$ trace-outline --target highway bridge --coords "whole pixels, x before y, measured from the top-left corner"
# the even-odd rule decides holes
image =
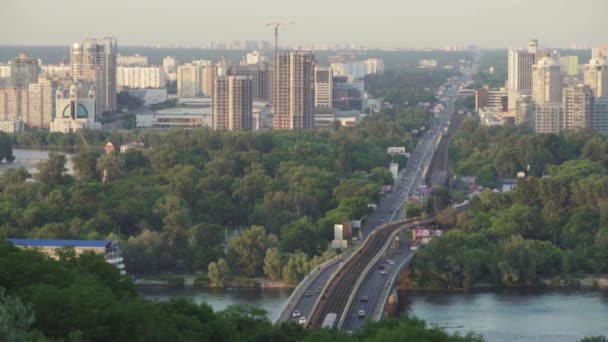
[[[371,216],[363,230],[364,239],[352,253],[330,261],[316,269],[296,288],[277,319],[279,321],[296,321],[309,327],[321,327],[328,314],[336,314],[332,327],[349,331],[357,329],[368,319],[378,320],[382,315],[400,271],[409,264],[415,253],[405,239],[397,239],[400,233],[417,227],[434,224],[434,218],[422,219],[417,218],[405,219],[403,204],[411,198],[420,196],[418,189],[431,170],[431,162],[436,151],[443,142],[444,129],[448,126],[454,112],[459,84],[448,85],[446,107],[424,135],[399,176],[393,191]],[[447,145],[446,143],[444,160],[447,168]]]

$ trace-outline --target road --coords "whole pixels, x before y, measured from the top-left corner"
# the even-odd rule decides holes
[[[397,184],[392,194],[383,199],[389,205],[384,205],[380,214],[381,220],[395,221],[404,219],[403,207],[404,203],[417,194],[420,185],[424,182],[423,175],[432,162],[433,155],[443,131],[448,124],[454,112],[458,91],[462,83],[470,79],[470,74],[466,74],[461,80],[447,84],[445,94],[445,108],[433,121],[430,127],[421,139],[406,164],[405,171],[400,174],[402,181]],[[376,264],[367,275],[360,287],[350,308],[343,326],[343,330],[352,331],[362,326],[370,316],[376,307],[385,298],[383,288],[392,286],[389,281],[395,273],[400,271],[397,267],[403,261],[411,255],[410,244],[406,241],[401,241],[400,246]],[[382,275],[378,267],[381,262],[386,266],[386,274]],[[358,310],[364,310],[365,318],[358,317]],[[367,302],[361,302],[361,296],[368,296]],[[395,265],[389,265],[386,260],[393,260]]]
[[[338,268],[341,262],[337,262],[328,267],[320,273],[316,279],[312,282],[306,290],[310,292],[312,296],[302,296],[298,301],[295,306],[289,306],[290,314],[289,322],[290,321],[298,323],[299,317],[294,317],[292,313],[296,310],[300,311],[300,316],[309,317],[312,308],[318,296],[317,289],[323,288],[331,276]]]
[[[402,261],[409,257],[411,253],[409,241],[402,241],[399,247],[391,251],[387,257],[380,260],[371,270],[362,284],[357,293],[349,311],[343,326],[343,330],[352,331],[363,325],[367,319],[369,319],[376,305],[379,301],[384,300],[380,296],[384,297],[383,288],[388,286],[389,280],[395,272],[398,272],[397,267]],[[380,262],[384,264],[386,268],[386,274],[382,275],[379,269]],[[365,314],[363,318],[358,317],[358,310],[364,310]],[[368,296],[366,303],[361,301],[361,296]],[[392,260],[395,265],[390,265],[386,260]]]

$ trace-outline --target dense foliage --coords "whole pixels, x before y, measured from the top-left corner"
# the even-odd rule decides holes
[[[122,278],[115,267],[105,262],[103,257],[89,252],[76,257],[73,250],[65,249],[61,254],[60,262],[37,252],[20,250],[3,241],[0,245],[0,309],[0,340],[5,341],[228,341],[401,341],[404,337],[418,341],[481,341],[477,336],[462,337],[449,335],[437,328],[428,328],[424,322],[414,319],[385,320],[369,324],[362,330],[351,335],[338,331],[304,329],[292,323],[272,325],[263,310],[251,307],[234,306],[215,313],[207,304],[197,305],[182,299],[174,299],[168,302],[153,302],[145,300],[139,295],[128,278]]]
[[[478,175],[480,184],[496,187],[498,178],[513,178],[518,171],[526,171],[528,177],[518,179],[515,190],[505,193],[494,192],[487,189],[471,201],[469,210],[458,214],[451,208],[437,216],[439,223],[451,230],[441,238],[434,240],[420,252],[409,275],[415,286],[447,288],[468,288],[483,282],[505,287],[528,287],[542,285],[542,279],[553,277],[555,282],[566,281],[585,274],[608,273],[608,142],[606,137],[590,131],[566,132],[558,134],[534,135],[519,127],[481,127],[470,121],[463,124],[463,131],[454,140],[451,151],[457,173]]]
[[[325,252],[333,234],[333,224],[363,217],[367,211],[367,204],[378,200],[381,185],[392,183],[392,178],[386,167],[392,158],[386,154],[386,146],[405,146],[411,150],[416,138],[405,132],[428,123],[429,115],[424,109],[388,110],[366,119],[356,127],[335,127],[331,130],[311,132],[274,131],[251,133],[218,132],[206,129],[153,132],[108,132],[85,131],[83,135],[27,132],[12,137],[18,142],[33,138],[67,148],[80,145],[82,138],[92,146],[104,146],[107,138],[118,144],[139,140],[145,147],[107,154],[88,148],[81,148],[73,158],[74,177],[65,174],[65,156],[53,153],[48,161],[40,164],[35,178],[39,182],[25,182],[26,176],[16,171],[7,172],[1,180],[0,236],[46,238],[103,238],[111,236],[122,240],[128,271],[134,273],[149,273],[163,271],[209,271],[209,263],[224,257],[233,273],[254,276],[263,275],[267,248],[279,248],[279,257],[268,257],[281,271],[281,278],[296,283],[311,269],[334,255]],[[231,240],[227,255],[223,248],[226,232]]]

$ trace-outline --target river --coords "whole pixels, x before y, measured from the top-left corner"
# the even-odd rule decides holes
[[[148,299],[154,300],[165,301],[177,296],[187,298],[198,304],[205,303],[209,304],[215,311],[223,310],[230,305],[249,305],[258,307],[267,311],[270,319],[274,321],[293,290],[289,288],[235,288],[219,289],[205,288],[169,290],[163,287],[144,286],[139,288],[143,296]]]
[[[515,292],[498,293],[488,292],[466,294],[460,293],[411,292],[399,291],[400,309],[402,313],[420,318],[431,324],[439,325],[451,333],[457,332],[463,334],[470,331],[481,335],[489,342],[525,341],[544,342],[567,342],[578,341],[585,336],[608,335],[608,292],[594,291],[554,291],[523,294]],[[164,288],[141,288],[142,293],[147,299],[164,301],[175,296],[179,296],[192,299],[196,303],[207,303],[217,311],[236,304],[251,305],[264,309],[269,313],[269,318],[274,320],[291,293],[291,289],[260,289],[252,288],[168,290]]]
[[[24,149],[17,148],[13,148],[13,154],[16,158],[14,162],[10,163],[4,162],[0,163],[0,175],[6,170],[10,168],[16,168],[23,167],[27,169],[30,174],[37,173],[36,164],[41,161],[48,160],[48,154],[54,151],[46,150]],[[63,154],[67,156],[67,160],[66,167],[68,169],[67,174],[73,174],[72,154],[63,152],[56,152]]]
[[[458,332],[462,334],[471,331],[482,335],[487,341],[496,342],[516,341],[555,342],[577,341],[586,336],[608,335],[608,292],[594,291],[556,291],[532,293],[504,292],[487,292],[467,294],[459,293],[423,293],[400,291],[399,297],[402,314],[415,316],[429,323],[445,327],[448,332]]]

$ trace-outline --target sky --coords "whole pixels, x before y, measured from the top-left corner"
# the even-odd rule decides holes
[[[568,47],[575,43],[593,46],[608,44],[608,0],[225,0],[219,1],[197,0],[4,0],[0,14],[0,45],[65,45],[88,38],[115,36],[120,45],[202,45],[210,41],[273,39],[272,29],[266,26],[267,22],[296,22],[280,30],[280,42],[288,44],[309,43],[353,43],[370,47],[405,48],[442,47],[448,45],[473,44],[483,47],[494,48],[524,46],[530,38],[538,38],[544,47]]]

